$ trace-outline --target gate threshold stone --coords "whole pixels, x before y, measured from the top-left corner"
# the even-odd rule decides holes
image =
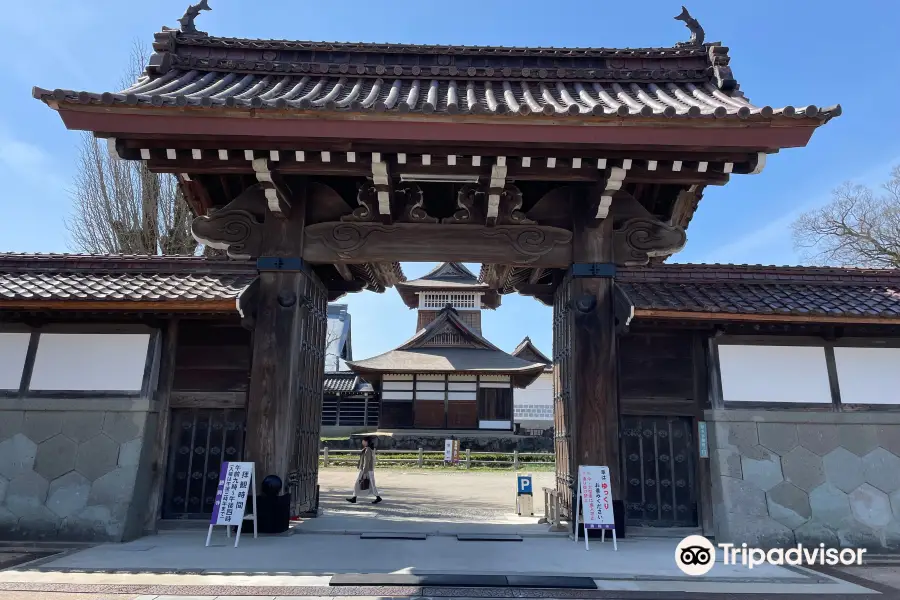
[[[427,540],[427,533],[416,533],[412,532],[408,533],[396,532],[369,532],[369,533],[360,533],[360,539],[388,539],[411,540]]]
[[[589,577],[480,575],[464,574],[389,574],[336,574],[331,579],[329,585],[335,587],[347,586],[358,587],[450,587],[483,588],[513,587],[537,589],[598,589],[595,581]]]
[[[494,541],[515,542],[519,542],[523,541],[522,536],[510,534],[456,534],[458,541]]]

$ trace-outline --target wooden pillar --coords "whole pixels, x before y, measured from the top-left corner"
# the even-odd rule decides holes
[[[173,317],[168,320],[163,337],[163,348],[160,360],[159,377],[156,392],[157,420],[152,462],[152,478],[147,513],[144,525],[144,531],[157,532],[157,521],[161,516],[161,509],[168,466],[170,425],[170,400],[174,379],[177,353],[179,320]]]
[[[575,459],[577,463],[609,466],[615,498],[621,499],[619,462],[617,370],[614,305],[614,275],[612,243],[613,218],[606,218],[594,229],[586,228],[582,219],[575,226],[573,254],[574,263],[572,283],[573,316],[572,347],[574,397],[577,417],[574,434]],[[581,276],[579,270],[584,264],[600,265],[609,268],[610,272],[601,276]]]
[[[246,459],[256,463],[256,471],[260,480],[270,474],[278,475],[292,494],[292,515],[316,512],[316,488],[318,468],[318,448],[324,368],[324,345],[327,320],[327,291],[309,267],[301,262],[305,219],[305,189],[295,189],[291,195],[290,215],[266,211],[258,268],[260,272],[253,340],[253,356],[247,414]]]
[[[580,464],[609,466],[615,499],[622,499],[619,457],[617,373],[614,304],[613,221],[610,217],[596,223],[589,214],[575,215],[573,231],[573,266],[557,289],[554,304],[554,385],[557,446],[557,489],[569,515],[573,514],[577,489],[577,469]],[[584,202],[584,210],[588,210],[591,203]]]

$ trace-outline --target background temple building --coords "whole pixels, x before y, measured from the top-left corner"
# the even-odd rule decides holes
[[[837,545],[886,549],[900,546],[900,369],[900,275],[891,270],[663,264],[682,248],[706,187],[762,173],[768,160],[782,150],[802,147],[842,109],[809,104],[775,107],[748,100],[731,70],[728,47],[707,40],[697,21],[689,17],[690,40],[655,48],[519,48],[304,42],[221,38],[196,30],[196,10],[156,35],[146,72],[128,89],[103,92],[35,88],[32,95],[57,113],[66,127],[103,137],[113,157],[142,162],[153,172],[174,173],[194,215],[193,235],[231,258],[0,255],[0,537],[122,540],[211,514],[221,461],[244,458],[287,482],[294,515],[318,515],[318,449],[322,419],[328,303],[348,293],[397,287],[409,307],[421,308],[419,333],[389,353],[347,365],[384,389],[381,422],[424,427],[510,427],[509,390],[539,381],[547,365],[522,349],[515,357],[496,349],[480,332],[480,306],[496,306],[502,294],[521,293],[553,307],[554,495],[571,521],[578,465],[608,465],[616,510],[630,530],[672,527],[750,546]],[[477,284],[448,263],[440,277],[404,283],[401,261],[482,262]]]
[[[513,388],[526,388],[546,369],[546,363],[533,362],[505,353],[482,336],[482,309],[499,307],[500,297],[460,263],[443,263],[421,278],[395,285],[407,306],[418,310],[417,333],[400,347],[369,359],[348,362],[348,367],[381,390],[380,429],[404,428],[467,430],[479,429],[511,432],[514,428],[513,407]]]

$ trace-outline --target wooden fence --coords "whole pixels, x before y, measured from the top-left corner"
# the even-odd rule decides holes
[[[536,466],[553,466],[555,458],[552,453],[526,453],[515,451],[511,453],[493,452],[473,452],[468,449],[460,453],[458,467],[468,469],[472,467],[485,466],[517,470],[523,467]],[[430,466],[445,466],[445,455],[443,451],[425,451],[420,447],[417,451],[403,450],[378,450],[375,454],[375,463],[387,466],[407,465],[419,468]],[[320,449],[320,464],[326,468],[332,466],[356,466],[360,450],[336,450],[327,448]]]

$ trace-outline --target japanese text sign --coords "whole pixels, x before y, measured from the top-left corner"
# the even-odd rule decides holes
[[[249,498],[251,494],[251,477],[253,470],[253,462],[223,462],[221,468],[215,502],[211,521],[211,525],[238,525],[242,523]]]
[[[611,484],[608,466],[579,466],[579,491],[581,498],[583,517],[583,524],[586,529],[615,529],[615,525],[612,501]]]

